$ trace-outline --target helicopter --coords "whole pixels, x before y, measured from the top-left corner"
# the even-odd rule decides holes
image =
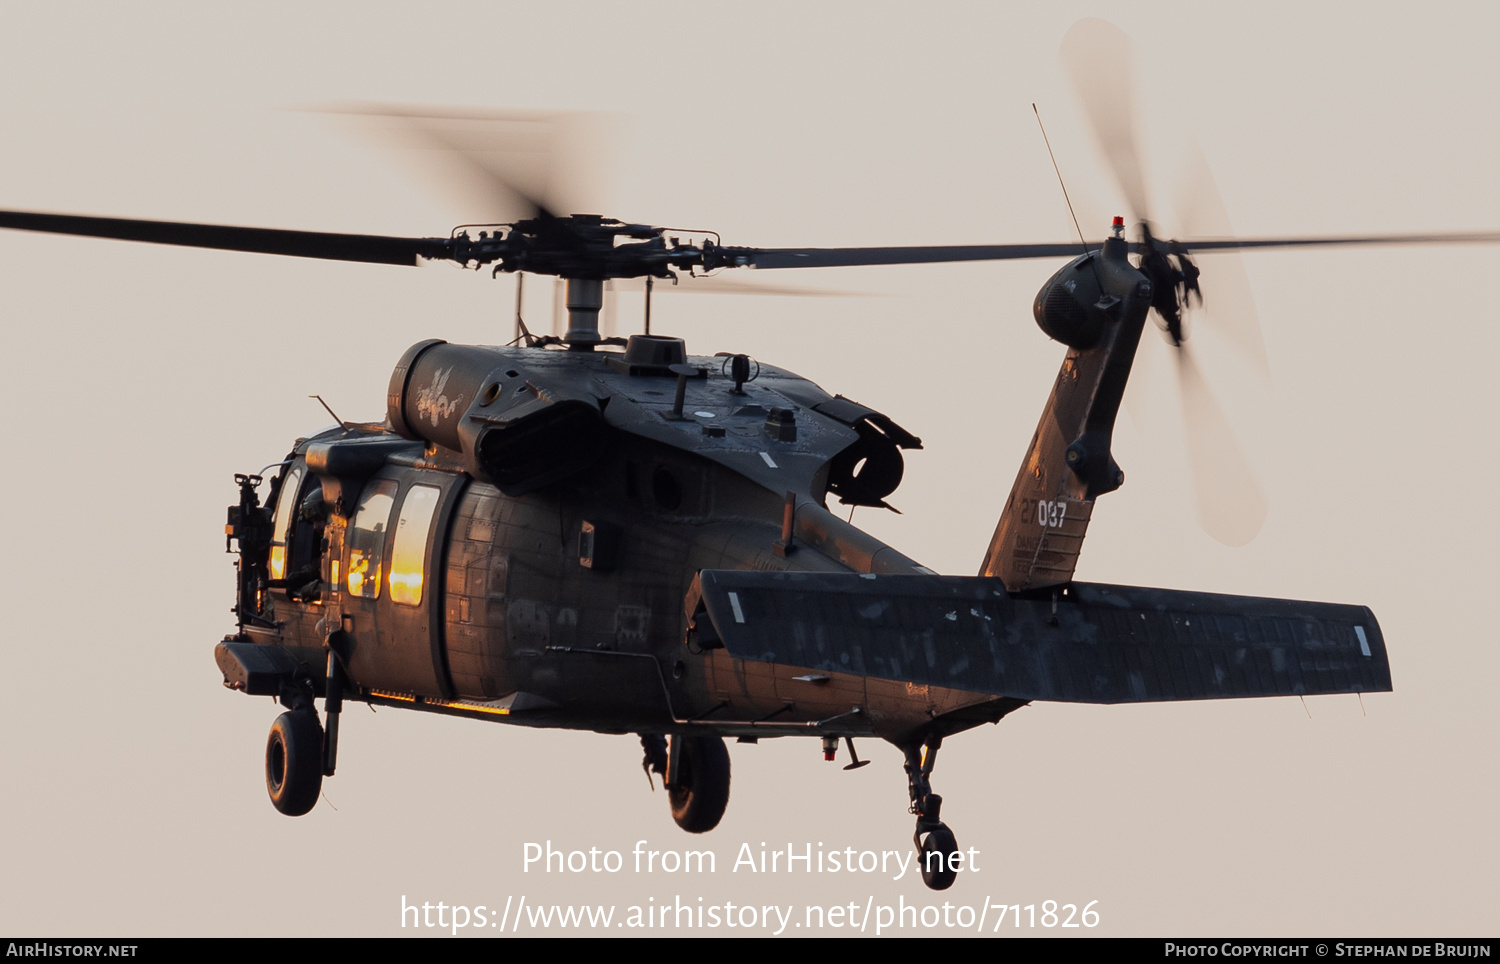
[[[295,810],[336,760],[338,711],[344,698],[523,724],[644,731],[652,770],[664,774],[687,829],[708,825],[729,787],[722,738],[797,734],[891,739],[905,750],[919,832],[935,854],[954,853],[929,781],[940,740],[1031,699],[1135,696],[1132,657],[1157,659],[1169,627],[1186,633],[1179,656],[1213,654],[1236,633],[1221,622],[1265,620],[1257,644],[1308,619],[1343,646],[1365,692],[1389,686],[1382,638],[1369,612],[1074,585],[1070,576],[1094,500],[1124,480],[1109,455],[1109,428],[1146,293],[1187,292],[1184,256],[1151,240],[1032,247],[1041,256],[1075,259],[1039,293],[1039,319],[1068,346],[1068,358],[1033,445],[979,577],[937,577],[827,513],[829,495],[852,505],[880,505],[894,490],[902,455],[920,443],[891,419],[750,358],[695,356],[660,334],[610,347],[590,324],[596,282],[706,267],[768,268],[919,260],[930,253],[742,249],[673,243],[671,232],[607,219],[552,215],[443,239],[365,239],[199,226],[32,221],[8,226],[298,254],[340,250],[348,260],[443,258],[567,278],[572,323],[557,343],[494,350],[419,343],[397,367],[387,425],[348,425],[298,443],[261,506],[248,475],[231,518],[241,558],[240,627],[222,650],[241,689],[285,698],[289,720],[272,734],[267,769],[287,810]],[[1272,677],[1261,694],[1234,682],[1207,696],[1349,691],[1337,668],[1310,683]],[[927,632],[940,651],[989,656],[1005,673],[990,678],[927,658],[918,644]],[[1141,679],[1141,698],[1187,698],[1192,683]],[[1130,257],[1175,258],[1185,280],[1161,282]],[[1115,690],[1068,689],[1102,675]],[[400,534],[425,531],[420,553]],[[461,652],[461,629],[480,644]],[[997,622],[1017,636],[989,635]]]

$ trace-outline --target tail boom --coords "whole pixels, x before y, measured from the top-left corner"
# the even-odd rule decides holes
[[[1053,277],[1039,294],[1034,309],[1039,326],[1070,346],[990,544],[980,574],[1001,579],[1013,593],[1068,584],[1072,578],[1096,497],[1123,485],[1123,473],[1110,454],[1113,427],[1151,301],[1151,282],[1127,261],[1125,242],[1112,238],[1099,252],[1076,260]]]

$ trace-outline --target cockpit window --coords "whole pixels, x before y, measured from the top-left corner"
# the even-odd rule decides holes
[[[305,468],[299,464],[291,468],[282,479],[275,509],[272,540],[269,559],[269,579],[280,580],[286,578],[288,533],[292,519],[297,511],[297,498]]]
[[[347,537],[349,548],[349,563],[347,573],[347,586],[350,594],[367,598],[377,598],[380,592],[383,549],[398,486],[394,480],[380,480],[370,484],[364,492]]]
[[[415,606],[421,603],[428,536],[440,497],[440,488],[426,485],[412,485],[405,496],[400,513],[392,553],[390,577],[390,597],[395,602]]]

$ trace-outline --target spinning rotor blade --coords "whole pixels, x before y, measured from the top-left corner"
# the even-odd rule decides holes
[[[1066,243],[825,248],[775,248],[727,247],[719,248],[730,265],[766,269],[890,265],[955,262],[1017,260],[1040,258],[1073,257],[1083,253],[1079,242]],[[1188,239],[1177,242],[1190,253],[1228,251],[1239,249],[1351,245],[1500,243],[1500,232],[1462,233],[1243,239],[1226,238]],[[1139,255],[1147,249],[1143,242],[1131,242],[1131,249]],[[1098,250],[1102,241],[1087,241],[1090,250]]]
[[[1198,266],[1206,277],[1200,281],[1211,296],[1199,295],[1208,324],[1231,342],[1265,382],[1270,383],[1270,366],[1249,280],[1242,257],[1234,251],[1214,253],[1198,260]],[[1204,157],[1195,146],[1190,160],[1191,170],[1184,182],[1183,194],[1178,207],[1179,225],[1185,234],[1216,234],[1230,237],[1233,232],[1224,203]]]
[[[1244,239],[1226,238],[1184,239],[1179,242],[1192,253],[1252,249],[1327,246],[1480,244],[1500,243],[1500,232],[1461,232],[1457,233],[1435,233],[1331,236],[1317,237]]]
[[[601,209],[609,199],[604,187],[606,162],[611,152],[606,149],[605,114],[577,112],[499,111],[370,104],[345,104],[322,108],[320,112],[363,119],[365,128],[387,146],[397,148],[414,161],[421,177],[447,193],[468,217],[500,223]]]
[[[184,246],[343,261],[415,266],[422,259],[443,259],[449,257],[452,242],[447,238],[408,238],[131,219],[10,211],[0,211],[0,228]]]
[[[1185,343],[1174,350],[1191,467],[1194,478],[1198,522],[1206,533],[1223,544],[1234,547],[1245,545],[1258,534],[1267,516],[1267,501],[1247,458],[1229,428],[1229,424]]]
[[[1233,546],[1245,545],[1261,530],[1268,506],[1255,475],[1186,344],[1185,313],[1192,295],[1197,294],[1196,269],[1188,256],[1200,247],[1186,241],[1179,246],[1154,242],[1147,224],[1148,208],[1143,168],[1135,138],[1135,86],[1130,38],[1118,27],[1097,18],[1077,22],[1066,34],[1058,53],[1090,120],[1093,133],[1144,236],[1142,243],[1133,246],[1142,256],[1142,271],[1150,269],[1155,285],[1176,285],[1175,304],[1155,305],[1171,333],[1200,527],[1219,542]],[[1242,293],[1244,306],[1236,317],[1230,296],[1225,298],[1222,319],[1229,334],[1262,371],[1269,371],[1247,283]],[[1192,209],[1214,230],[1230,231],[1212,179],[1202,166]],[[1162,277],[1157,272],[1175,272],[1174,276]]]
[[[419,260],[457,259],[454,238],[411,238],[18,211],[0,210],[0,228],[247,252],[368,263],[415,265]],[[1078,255],[1080,248],[1076,243],[836,248],[776,248],[714,247],[719,262],[705,267],[743,266],[763,269],[885,265],[1048,258]],[[1189,240],[1181,243],[1191,250],[1217,251],[1250,248],[1350,245],[1500,243],[1500,233],[1457,233],[1453,234],[1387,235],[1299,238]]]
[[[1096,17],[1076,22],[1064,37],[1059,54],[1092,125],[1092,130],[1129,205],[1134,223],[1146,221],[1148,208],[1143,171],[1135,138],[1134,103],[1134,78],[1130,38],[1119,28]]]

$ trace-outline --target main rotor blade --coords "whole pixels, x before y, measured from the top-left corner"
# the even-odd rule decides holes
[[[205,248],[354,262],[415,266],[420,259],[448,259],[452,246],[449,238],[408,238],[103,217],[0,210],[0,228]]]
[[[604,209],[609,199],[606,170],[614,152],[607,114],[583,112],[510,111],[352,103],[316,108],[317,112],[361,118],[367,131],[412,159],[422,178],[439,187],[463,208],[465,218],[493,219],[496,223]]]
[[[453,250],[451,238],[406,238],[383,236],[0,210],[0,228],[205,248],[366,263],[414,265],[421,259],[449,259]],[[1082,245],[1072,243],[836,248],[760,248],[734,247],[721,249],[748,266],[763,269],[885,265],[1028,259],[1077,256]],[[1180,242],[1194,252],[1258,248],[1358,245],[1500,243],[1500,232],[1455,233],[1247,239],[1190,239]],[[1090,250],[1096,250],[1101,242],[1090,242]],[[1143,248],[1138,242],[1131,247],[1138,252]]]
[[[792,297],[870,297],[874,293],[789,285],[779,285],[759,283],[716,275],[683,277],[678,284],[656,283],[653,288],[654,295],[670,294],[779,296]],[[644,291],[644,279],[622,279],[614,282],[614,291]]]
[[[745,257],[748,266],[760,269],[884,265],[1025,259],[1079,256],[1084,251],[1080,243],[1055,243],[1051,244],[1027,244],[829,248],[731,248],[736,257]],[[1097,251],[1098,243],[1093,243],[1090,248]]]
[[[1131,209],[1132,221],[1138,223],[1148,218],[1148,208],[1143,169],[1136,144],[1134,113],[1135,96],[1130,37],[1119,28],[1096,17],[1076,22],[1066,34],[1059,50],[1059,56],[1091,121],[1093,132]]]
[[[315,112],[363,119],[362,131],[412,161],[422,179],[439,187],[462,212],[462,218],[506,223],[552,213],[545,202],[547,146],[531,129],[533,119],[522,115],[500,117],[452,110],[432,110],[386,105],[352,103],[313,108]],[[514,124],[504,146],[485,152],[475,147],[471,127],[479,125]],[[503,152],[512,155],[506,160],[509,171],[501,173],[502,162],[490,155]]]
[[[763,269],[882,265],[1028,259],[1077,256],[1084,250],[1080,243],[863,247],[857,248],[756,248],[736,247],[724,249],[754,268]],[[1473,232],[1469,233],[1442,233],[1242,239],[1227,238],[1183,239],[1179,241],[1190,253],[1265,248],[1370,245],[1500,243],[1500,232]],[[1144,244],[1132,241],[1131,248],[1136,254],[1144,251]],[[1088,250],[1097,251],[1103,242],[1089,241]]]
[[[1267,502],[1248,459],[1234,437],[1219,405],[1185,343],[1175,349],[1183,414],[1187,436],[1187,445],[1194,479],[1198,521],[1203,530],[1217,541],[1232,547],[1242,546],[1253,540],[1263,526],[1268,510]]]
[[[1500,232],[1447,233],[1327,236],[1321,237],[1243,239],[1223,238],[1193,239],[1178,239],[1180,243],[1192,253],[1241,249],[1331,246],[1460,244],[1479,244],[1500,243]]]

